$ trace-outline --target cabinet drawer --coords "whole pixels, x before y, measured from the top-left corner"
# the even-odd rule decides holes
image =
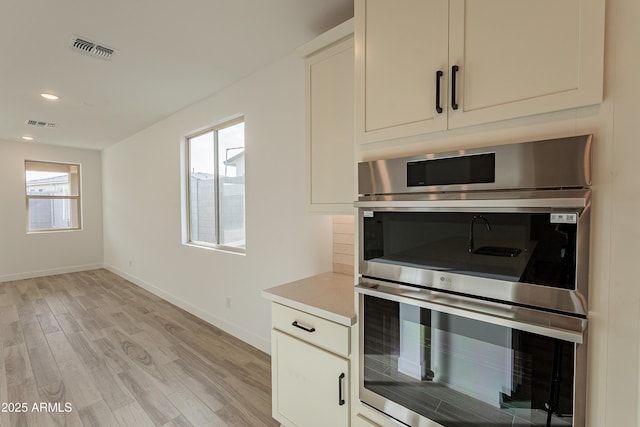
[[[275,303],[272,303],[272,318],[273,328],[281,331],[339,355],[347,357],[350,353],[349,338],[349,328],[344,326],[298,310]]]

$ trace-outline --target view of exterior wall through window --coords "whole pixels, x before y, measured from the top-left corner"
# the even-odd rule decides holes
[[[214,127],[194,135],[187,137],[188,163],[188,242],[197,245],[219,248],[243,253],[246,247],[245,234],[245,164],[244,119],[240,118]]]
[[[37,161],[25,161],[27,224],[27,231],[32,232],[64,230],[73,230],[81,228],[80,172],[80,165]]]

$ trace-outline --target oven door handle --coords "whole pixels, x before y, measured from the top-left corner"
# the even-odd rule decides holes
[[[362,295],[367,295],[436,311],[496,325],[533,333],[582,345],[587,325],[587,320],[582,318],[505,304],[497,303],[422,289],[417,289],[399,285],[362,282],[356,286],[356,292]]]
[[[474,211],[481,209],[490,209],[494,210],[503,209],[531,208],[542,209],[558,208],[567,209],[584,209],[588,203],[588,199],[581,197],[572,197],[568,196],[560,198],[518,199],[483,199],[485,200],[471,199],[411,200],[360,200],[354,202],[354,207],[364,209],[374,209],[379,208],[394,209],[414,209],[418,208],[427,209],[470,209]]]

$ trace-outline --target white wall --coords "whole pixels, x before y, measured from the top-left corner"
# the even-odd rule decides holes
[[[640,3],[636,0],[616,0],[608,10],[614,23],[612,58],[613,63],[607,80],[614,98],[614,119],[610,124],[612,147],[610,163],[602,167],[609,172],[606,177],[611,184],[610,236],[602,236],[610,239],[610,246],[596,255],[608,268],[610,276],[600,283],[603,293],[608,291],[607,331],[606,380],[604,384],[606,392],[606,416],[604,425],[638,425],[640,396],[638,384],[640,350],[639,346],[640,330],[640,277],[638,273],[638,262],[640,255],[640,222],[637,217],[640,212],[640,130],[640,82],[638,75],[640,64],[640,51],[637,44],[640,39]]]
[[[600,105],[478,126],[382,144],[373,144],[359,148],[359,160],[414,154],[421,152],[594,133],[594,160],[591,263],[589,299],[590,304],[589,325],[587,425],[591,427],[632,426],[640,425],[639,363],[640,359],[640,283],[637,266],[640,249],[640,140],[640,80],[638,76],[640,57],[637,42],[640,38],[640,3],[636,0],[607,0],[605,72],[605,100]]]
[[[34,143],[24,143],[0,141],[0,232],[0,282],[82,270],[101,267],[103,259],[102,226],[101,154],[97,151],[58,147]],[[25,176],[24,163],[26,159],[76,163],[81,163],[83,222],[82,230],[27,234],[27,224],[25,192]]]
[[[331,218],[306,214],[306,175],[304,129],[304,72],[302,59],[292,55],[228,88],[181,111],[103,152],[105,266],[265,351],[270,349],[270,315],[268,302],[260,297],[260,290],[310,275],[331,270]],[[247,244],[246,257],[182,245],[182,196],[181,191],[183,144],[184,136],[237,114],[245,116],[246,156],[246,216]],[[231,297],[231,309],[226,308],[226,297]]]

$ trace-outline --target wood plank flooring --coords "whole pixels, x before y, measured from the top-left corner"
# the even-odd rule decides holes
[[[95,270],[19,281],[0,283],[0,423],[0,427],[94,426],[278,426],[271,416],[270,356],[256,349],[106,270]]]

